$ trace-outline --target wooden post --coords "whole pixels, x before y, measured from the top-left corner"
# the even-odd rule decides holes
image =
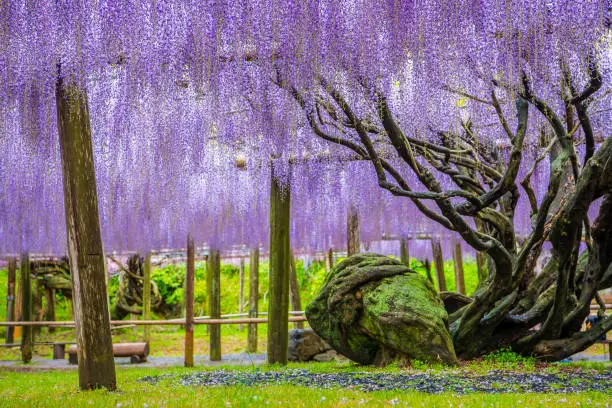
[[[327,252],[325,258],[325,264],[326,272],[329,273],[333,267],[334,265],[333,250],[331,247]]]
[[[462,258],[462,250],[460,242],[456,242],[454,246],[453,254],[454,268],[455,272],[456,292],[465,295],[465,286],[463,265]]]
[[[184,367],[193,367],[194,363],[194,297],[195,263],[195,250],[193,238],[188,234],[187,243],[187,262],[186,267],[185,290],[185,334]]]
[[[95,171],[87,97],[85,89],[74,85],[64,87],[62,77],[59,73],[56,89],[56,99],[64,191],[64,198],[66,218],[67,244],[71,274],[74,311],[78,349],[79,379],[80,388],[84,390],[102,387],[113,390],[116,388],[116,377],[112,346],[103,249],[101,240]]]
[[[143,267],[143,294],[142,298],[143,302],[143,320],[151,320],[151,254],[149,251],[145,256]],[[149,344],[150,340],[150,326],[146,325],[143,329],[143,341]]]
[[[252,248],[250,254],[250,259],[249,284],[250,288],[249,293],[249,318],[258,318],[258,302],[259,294],[258,290],[259,260],[259,248]],[[257,353],[257,324],[251,323],[248,326],[248,330],[247,353]]]
[[[436,273],[436,277],[438,284],[438,288],[439,292],[446,291],[446,284],[444,272],[443,258],[441,246],[440,241],[436,239],[431,239],[432,250],[432,254]]]
[[[56,290],[52,288],[45,288],[46,309],[45,310],[45,321],[55,321],[56,319],[55,304]],[[48,330],[49,333],[53,333],[55,330],[55,328],[49,325]]]
[[[409,243],[409,240],[406,238],[401,238],[400,243],[400,260],[405,266],[410,267]]]
[[[290,188],[288,181],[284,187],[275,174],[275,169],[272,164],[271,174],[270,203],[269,289],[268,330],[267,360],[269,364],[279,363],[285,365],[288,357],[288,325],[289,291],[290,247]]]
[[[209,312],[211,319],[220,319],[221,314],[220,305],[220,253],[218,249],[211,248],[207,261],[207,278],[210,277],[209,308]],[[210,332],[210,361],[221,361],[221,325],[210,325],[209,334]]]
[[[8,279],[7,302],[7,322],[11,322],[15,321],[15,298],[16,276],[16,271],[17,267],[15,258],[10,258],[8,262]],[[14,327],[8,326],[6,331],[6,335],[5,342],[8,344],[12,344],[14,341]]]
[[[20,288],[22,297],[21,310],[22,321],[32,321],[32,297],[31,278],[30,261],[28,253],[21,256],[20,269]],[[22,327],[21,345],[22,362],[28,363],[31,361],[32,357],[34,343],[32,326],[26,326]]]
[[[244,258],[240,258],[239,275],[239,298],[238,313],[242,314],[244,311],[244,293],[245,267],[245,263]],[[239,326],[239,331],[243,331],[245,326],[241,324]]]
[[[294,256],[293,251],[291,251],[290,256],[290,299],[291,307],[292,311],[301,311],[302,309],[301,304],[299,284],[297,276],[297,268]],[[302,321],[294,323],[294,328],[299,329],[304,329],[304,325]]]
[[[360,235],[359,216],[357,210],[354,205],[350,205],[348,210],[347,225],[347,253],[349,257],[360,252]]]

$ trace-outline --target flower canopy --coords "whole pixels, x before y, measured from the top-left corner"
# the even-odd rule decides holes
[[[398,121],[417,139],[435,140],[439,131],[455,131],[468,121],[477,129],[478,142],[498,149],[502,156],[508,154],[503,127],[494,120],[495,109],[477,101],[490,95],[493,83],[507,85],[498,97],[510,127],[515,129],[515,90],[526,75],[537,95],[553,101],[552,108],[561,114],[564,105],[558,87],[567,71],[580,89],[588,82],[589,66],[596,64],[605,88],[590,110],[598,143],[612,132],[610,8],[608,0],[383,0],[244,0],[116,1],[90,0],[24,1],[11,0],[0,3],[0,254],[24,251],[64,253],[66,240],[55,97],[58,77],[88,93],[103,238],[106,250],[141,250],[183,247],[187,233],[193,233],[196,242],[219,246],[266,244],[268,233],[268,201],[271,163],[284,169],[292,197],[292,246],[312,251],[345,246],[346,208],[355,204],[361,215],[362,241],[376,241],[387,235],[408,236],[421,232],[444,234],[444,228],[424,218],[408,199],[393,196],[379,187],[371,163],[356,159],[348,150],[315,136],[301,107],[283,84],[308,92],[323,78],[347,95],[357,113],[364,118],[377,117],[372,94],[364,84],[373,84],[384,92]],[[537,138],[548,123],[532,109],[520,173],[525,174],[543,149]],[[548,168],[545,160],[536,169],[532,183],[539,197],[545,192]],[[515,222],[519,231],[530,229],[529,204],[521,197]],[[578,153],[584,155],[579,129],[575,134]],[[441,183],[450,188],[452,181],[442,178]]]

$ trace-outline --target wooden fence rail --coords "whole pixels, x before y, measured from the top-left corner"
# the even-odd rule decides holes
[[[263,324],[268,323],[268,318],[240,318],[238,319],[205,319],[195,320],[193,324],[210,325],[237,324]],[[111,325],[139,325],[143,326],[166,325],[186,325],[186,319],[171,319],[169,320],[111,320]],[[45,327],[75,327],[75,321],[57,321],[53,322],[43,321],[22,321],[18,322],[0,322],[0,326],[22,326]],[[302,322],[308,320],[303,316],[288,317],[289,322]]]

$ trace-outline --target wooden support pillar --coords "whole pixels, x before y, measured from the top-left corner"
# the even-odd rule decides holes
[[[456,288],[456,292],[465,295],[465,286],[463,265],[463,261],[462,250],[460,242],[456,242],[453,249],[453,256],[455,276]]]
[[[290,185],[283,186],[280,181],[275,175],[275,169],[272,164],[270,196],[270,227],[269,290],[268,331],[267,359],[270,364],[278,363],[286,365],[288,356],[288,325],[289,291],[290,247]]]
[[[20,269],[20,287],[22,300],[21,305],[21,315],[22,321],[33,321],[32,306],[32,295],[30,261],[28,253],[21,256]],[[26,326],[22,327],[21,345],[22,362],[28,363],[31,361],[32,357],[34,343],[32,326]]]
[[[302,310],[300,294],[299,284],[297,276],[297,268],[293,251],[291,251],[290,256],[290,302],[292,311],[300,311]],[[294,328],[303,330],[304,326],[303,322],[294,322]]]
[[[409,267],[410,267],[409,243],[409,240],[406,238],[401,238],[400,243],[400,261],[405,265]]]
[[[440,241],[436,239],[431,239],[432,250],[432,254],[436,273],[436,277],[438,285],[439,292],[447,291],[446,284],[444,272],[444,268],[442,251]]]
[[[259,282],[258,276],[259,274],[259,248],[253,248],[250,252],[249,288],[249,318],[257,318],[258,316]],[[247,353],[257,353],[257,324],[251,322],[248,326]]]
[[[326,272],[329,273],[333,267],[334,265],[333,249],[331,247],[327,252],[325,256],[325,264]]]
[[[186,267],[185,290],[185,339],[184,362],[184,367],[193,367],[194,363],[194,296],[195,274],[195,250],[193,238],[188,234],[187,243],[187,260]]]
[[[8,279],[7,302],[7,315],[6,322],[15,322],[15,311],[16,307],[15,302],[16,275],[17,263],[15,258],[10,258],[8,262]],[[7,326],[5,342],[8,344],[12,344],[14,341],[14,326]]]
[[[241,258],[239,268],[239,298],[238,313],[241,314],[244,312],[244,293],[245,271],[245,263],[244,258]],[[239,327],[239,331],[244,331],[244,325],[240,323]]]
[[[56,99],[64,191],[64,198],[66,218],[67,244],[71,274],[74,312],[78,348],[79,380],[80,388],[84,390],[102,387],[109,389],[116,389],[116,375],[113,355],[103,250],[100,229],[95,171],[87,97],[84,87],[80,88],[74,85],[64,86],[60,73],[56,88]]]
[[[151,320],[151,254],[149,251],[145,256],[143,266],[143,294],[142,298],[143,302],[143,320]],[[150,340],[150,326],[145,325],[143,329],[143,341],[149,344]]]
[[[360,235],[359,216],[357,210],[354,205],[350,205],[348,210],[347,223],[347,253],[349,257],[360,252]]]
[[[209,306],[209,314],[212,319],[220,319],[221,314],[220,301],[220,253],[218,249],[211,248],[207,261],[207,279],[210,279]],[[210,325],[209,333],[210,335],[210,361],[221,361],[221,325]]]
[[[45,314],[45,321],[55,321],[56,319],[55,305],[56,289],[46,287],[45,290],[45,299],[46,303]],[[48,333],[53,333],[56,329],[52,326],[48,326]]]

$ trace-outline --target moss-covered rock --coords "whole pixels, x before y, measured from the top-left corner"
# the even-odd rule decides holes
[[[306,308],[306,315],[311,326],[318,334],[340,353],[357,362],[364,364],[383,364],[395,359],[428,361],[454,364],[456,359],[448,328],[448,316],[443,303],[436,291],[428,280],[394,259],[376,254],[357,254],[340,263],[330,272],[320,293]]]

